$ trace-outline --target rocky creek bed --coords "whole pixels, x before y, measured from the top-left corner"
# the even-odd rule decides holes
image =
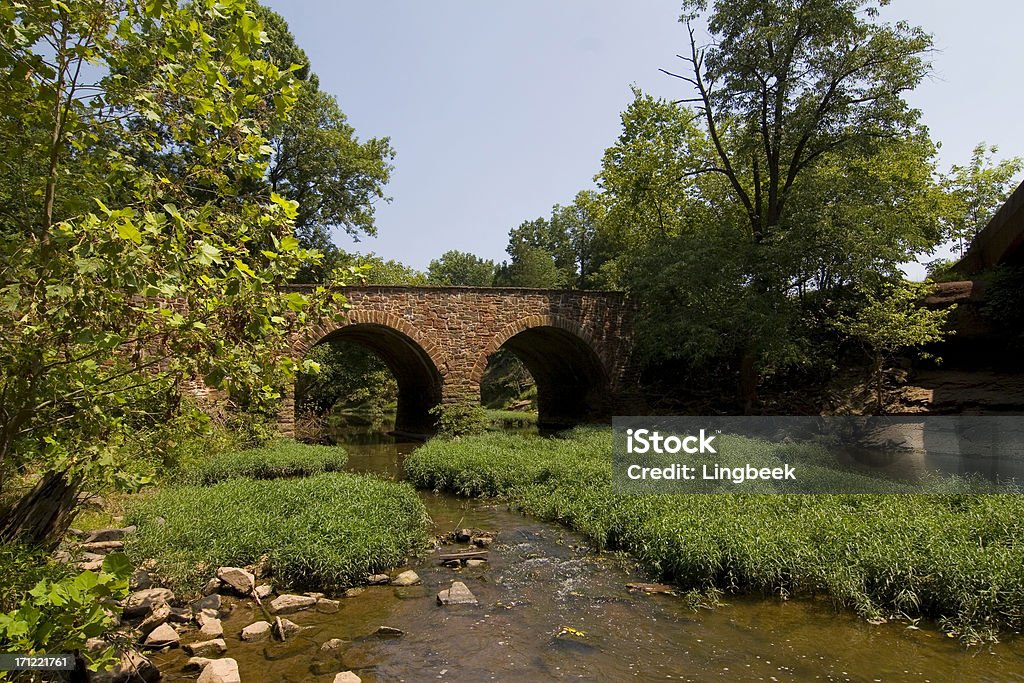
[[[297,594],[290,598],[271,591],[258,567],[212,570],[209,596],[191,604],[159,591],[148,613],[130,618],[138,626],[167,602],[167,625],[179,639],[143,650],[151,666],[150,681],[158,670],[163,680],[240,681],[368,681],[645,680],[1024,681],[1024,642],[1012,637],[999,644],[967,649],[934,627],[906,622],[872,625],[825,602],[730,597],[715,609],[697,609],[666,587],[654,585],[622,554],[594,552],[580,536],[559,526],[538,521],[489,502],[420,493],[434,524],[435,550],[339,595]],[[402,459],[412,446],[382,441],[350,448],[349,469],[400,478]],[[249,592],[246,571],[251,572],[261,604]],[[139,573],[134,584],[141,589],[147,578]],[[136,654],[128,664],[143,664]]]

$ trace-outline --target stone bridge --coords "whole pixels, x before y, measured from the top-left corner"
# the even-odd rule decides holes
[[[953,268],[964,275],[974,275],[1002,264],[1024,264],[1024,182],[1022,182],[981,231],[977,234],[963,258]]]
[[[537,383],[539,423],[547,428],[604,419],[635,383],[630,359],[632,347],[632,314],[621,292],[507,288],[367,286],[346,288],[343,293],[351,306],[343,322],[327,321],[314,325],[292,343],[296,359],[318,344],[344,340],[363,346],[378,356],[388,365],[399,385],[396,432],[412,434],[428,434],[434,425],[429,410],[440,403],[480,402],[480,383],[490,355],[505,347],[522,361]],[[285,434],[294,433],[295,404],[294,393],[284,401],[280,427]]]

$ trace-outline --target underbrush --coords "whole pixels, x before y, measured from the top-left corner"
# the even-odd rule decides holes
[[[220,565],[245,566],[261,562],[277,583],[298,590],[337,591],[363,581],[367,575],[395,567],[425,542],[428,519],[424,506],[410,485],[344,473],[329,473],[303,478],[263,481],[246,478],[231,478],[209,486],[186,486],[162,489],[137,498],[128,507],[125,523],[138,525],[137,532],[129,536],[126,550],[133,561],[154,560],[155,570],[171,588],[186,594],[194,594]]]
[[[825,594],[869,619],[898,617],[934,619],[948,632],[968,642],[995,638],[998,631],[1020,631],[1024,626],[1024,495],[757,495],[613,495],[611,484],[611,430],[580,429],[555,439],[505,434],[488,434],[452,441],[434,440],[417,450],[404,466],[409,480],[421,487],[449,490],[467,496],[502,496],[527,513],[562,523],[587,535],[598,546],[623,549],[633,554],[652,575],[688,590],[749,592],[786,597]]]
[[[233,478],[270,479],[313,475],[342,470],[347,460],[347,455],[343,448],[330,446],[310,445],[285,440],[273,442],[260,448],[225,453],[199,462],[194,462],[180,471],[180,482],[195,485],[208,485]]]

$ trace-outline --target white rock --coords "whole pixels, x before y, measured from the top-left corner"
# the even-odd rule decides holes
[[[361,678],[351,671],[347,671],[336,674],[333,683],[361,683]]]
[[[200,630],[201,635],[212,639],[221,638],[224,634],[222,623],[219,619],[211,619],[207,618],[202,624]]]
[[[270,604],[270,609],[273,614],[290,614],[314,606],[317,602],[316,598],[291,594],[285,594],[277,597]]]
[[[419,584],[421,581],[420,577],[413,570],[408,570],[401,573],[391,580],[391,584],[395,586],[410,586]]]
[[[213,639],[195,642],[184,645],[184,649],[188,654],[196,656],[205,656],[221,654],[227,652],[227,645],[222,637]]]
[[[161,648],[178,644],[180,639],[179,634],[168,624],[161,624],[148,634],[143,642],[146,647]]]
[[[437,595],[438,602],[442,605],[478,604],[478,601],[472,593],[464,583],[457,581],[452,583],[451,588],[440,591]]]
[[[241,683],[237,662],[231,658],[222,658],[212,660],[203,668],[202,672],[197,680],[197,683]]]
[[[147,614],[160,604],[173,602],[174,594],[171,590],[164,588],[149,588],[131,593],[122,604],[124,617],[129,618],[142,616]]]
[[[262,600],[263,599],[269,596],[273,593],[273,587],[269,584],[263,584],[265,585],[256,586],[254,591],[256,596]]]
[[[271,633],[271,624],[266,621],[257,621],[243,628],[241,635],[242,640],[256,642],[264,640],[270,637]]]
[[[171,607],[164,603],[157,604],[150,614],[140,623],[138,628],[144,635],[148,634],[158,627],[166,623],[169,619],[171,615]]]

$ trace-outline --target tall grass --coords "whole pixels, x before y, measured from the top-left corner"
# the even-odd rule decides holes
[[[312,475],[342,470],[347,460],[347,454],[342,447],[311,445],[281,440],[260,448],[229,452],[181,468],[179,483],[198,485],[208,485],[233,478],[243,477],[255,479],[270,479]]]
[[[504,434],[489,434],[452,441],[433,440],[415,452],[405,465],[408,478],[421,487],[450,490],[466,496],[502,496],[526,512],[580,530],[598,545],[631,552],[652,575],[686,589],[808,596],[823,594],[869,618],[896,616],[934,618],[949,632],[969,641],[994,637],[999,630],[1020,631],[1024,626],[1024,496],[1014,495],[613,495],[611,485],[611,432],[606,429],[585,429],[554,439]]]
[[[344,473],[328,473],[305,478],[266,481],[234,477],[209,486],[189,486],[161,489],[130,502],[125,522],[139,526],[137,532],[128,537],[126,550],[133,561],[155,560],[157,573],[172,587],[184,593],[194,593],[221,565],[246,566],[266,557],[266,565],[276,582],[294,589],[333,592],[363,581],[366,575],[400,565],[406,556],[424,544],[428,519],[425,508],[411,485]]]

